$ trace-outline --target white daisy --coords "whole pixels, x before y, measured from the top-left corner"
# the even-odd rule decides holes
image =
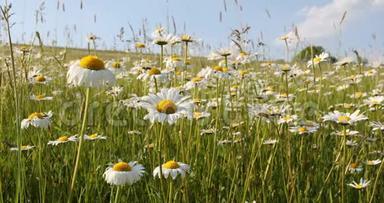
[[[182,96],[178,90],[174,88],[168,89],[162,89],[159,93],[155,94],[151,94],[147,96],[142,97],[142,102],[141,106],[147,109],[148,113],[143,119],[148,119],[152,122],[167,122],[171,124],[175,123],[178,119],[186,117],[191,120],[193,116],[192,112],[193,108],[193,103],[189,96]]]
[[[372,166],[380,164],[382,161],[383,160],[377,159],[375,160],[368,160],[366,161],[366,165],[368,165]]]
[[[125,184],[131,185],[140,180],[144,173],[145,173],[144,169],[145,169],[142,165],[137,163],[136,161],[132,161],[128,163],[120,161],[112,166],[108,167],[104,173],[103,176],[105,180],[108,184],[120,186],[118,185],[127,185]]]
[[[107,96],[108,95],[112,95],[110,96],[116,97],[123,91],[123,87],[117,86],[112,86],[114,87],[110,87],[112,88],[106,91]]]
[[[77,139],[76,135],[74,135],[69,137],[67,136],[61,136],[55,140],[51,141],[48,142],[48,145],[51,145],[56,146],[63,143],[72,142],[76,142],[77,140]]]
[[[52,80],[51,78],[46,76],[42,74],[37,74],[39,75],[34,75],[33,77],[29,78],[29,82],[32,84],[46,84]]]
[[[314,133],[318,130],[319,126],[315,125],[311,126],[301,125],[303,126],[295,126],[290,128],[289,131],[293,133],[296,133],[300,135],[305,135]]]
[[[283,123],[287,124],[291,123],[297,120],[298,118],[298,116],[297,115],[293,115],[287,114],[285,115],[280,117],[277,122],[279,124],[285,124]]]
[[[374,131],[380,131],[378,130],[383,131],[384,131],[384,124],[380,122],[376,121],[371,121],[373,122],[370,122],[369,126],[372,127],[373,132]]]
[[[145,71],[138,75],[137,79],[140,80],[146,81],[147,80],[154,81],[155,79],[158,83],[159,82],[166,80],[168,77],[168,72],[162,71],[159,69],[155,67],[153,67]]]
[[[364,104],[368,105],[370,107],[381,106],[383,104],[384,100],[384,96],[372,96],[374,97],[370,97],[365,100],[364,99]]]
[[[308,61],[307,63],[307,67],[311,67],[312,65],[316,65],[321,63],[322,62],[327,61],[328,57],[329,59],[329,54],[324,52],[319,55],[316,55],[313,59]]]
[[[265,145],[273,145],[279,142],[278,141],[277,139],[272,139],[270,138],[263,141],[264,146]]]
[[[197,120],[204,118],[206,118],[210,116],[211,114],[208,112],[200,112],[197,111],[193,112],[193,118]]]
[[[52,96],[38,95],[31,95],[30,98],[31,100],[38,101],[45,101],[52,100],[53,98]]]
[[[115,76],[117,76],[124,72],[124,68],[121,62],[116,60],[117,61],[108,61],[106,64],[106,68],[112,72]]]
[[[109,70],[105,69],[104,62],[95,56],[88,55],[84,57],[80,60],[73,63],[70,67],[67,73],[67,83],[74,86],[95,87],[101,87],[105,85],[113,85],[116,81],[114,74]]]
[[[361,178],[359,183],[356,183],[354,180],[352,183],[346,184],[349,186],[359,190],[362,189],[366,188],[369,185],[370,181],[366,181],[365,179]]]
[[[105,140],[108,138],[105,136],[101,135],[97,133],[94,133],[89,135],[85,134],[84,136],[84,140],[92,141],[97,140]]]
[[[27,151],[32,149],[36,147],[35,146],[27,145],[22,145],[20,148],[21,151]],[[19,151],[19,149],[16,145],[16,147],[12,147],[11,146],[10,151]]]
[[[359,110],[356,110],[356,111],[351,114],[352,113],[345,113],[337,111],[331,112],[330,112],[321,118],[323,118],[323,121],[331,121],[344,125],[352,125],[357,122],[360,121],[367,120],[368,118],[362,114],[361,115]]]
[[[195,88],[198,88],[199,90],[204,89],[206,89],[208,81],[205,77],[197,76],[195,77],[194,77],[184,85],[184,87],[187,91],[188,90]]]
[[[166,57],[165,57],[164,61],[166,69],[173,71],[178,67],[182,67],[183,66],[183,62],[180,57],[173,55],[172,56]]]
[[[156,177],[161,177],[161,174],[164,178],[168,178],[169,175],[175,180],[179,173],[181,177],[185,177],[186,173],[189,172],[190,168],[190,166],[184,163],[171,160],[167,162],[161,166],[161,173],[160,171],[160,166],[156,167],[153,172],[153,176]]]
[[[29,115],[28,118],[22,120],[21,123],[21,128],[24,129],[29,127],[30,125],[35,127],[38,128],[47,128],[51,125],[51,121],[52,113],[50,110],[48,113],[35,112]]]

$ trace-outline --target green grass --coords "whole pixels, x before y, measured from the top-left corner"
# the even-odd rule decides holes
[[[247,105],[255,103],[281,103],[272,98],[264,100],[257,99],[263,89],[270,85],[276,93],[284,93],[286,89],[284,78],[275,76],[271,67],[265,67],[256,62],[240,68],[249,70],[256,76],[243,79],[220,79],[217,88],[214,80],[207,90],[193,90],[193,97],[204,100],[194,110],[208,110],[212,116],[201,120],[180,120],[174,125],[151,123],[143,118],[147,113],[145,109],[128,109],[117,102],[129,98],[132,93],[142,97],[148,94],[148,83],[137,80],[134,76],[118,80],[118,84],[125,89],[115,100],[101,89],[91,89],[89,117],[85,133],[99,133],[108,137],[106,141],[83,142],[79,170],[71,201],[92,202],[106,202],[112,200],[116,193],[116,187],[109,186],[102,177],[108,163],[116,163],[120,158],[124,161],[137,161],[145,167],[147,172],[140,181],[131,186],[125,186],[120,189],[119,198],[121,202],[161,202],[166,199],[172,202],[242,202],[246,201],[269,202],[340,202],[342,198],[346,202],[369,202],[374,192],[372,202],[383,202],[384,184],[382,165],[368,166],[364,164],[367,159],[383,159],[383,155],[369,153],[378,150],[383,151],[384,141],[381,133],[372,132],[367,120],[347,127],[359,131],[362,136],[351,138],[360,144],[356,147],[343,148],[343,138],[330,134],[336,130],[342,130],[343,126],[330,123],[322,123],[318,131],[310,135],[298,135],[288,131],[288,125],[277,125],[275,119],[268,123],[264,118],[250,118]],[[42,59],[29,58],[26,63],[27,70],[34,66],[43,68],[45,74],[54,79],[46,85],[30,85],[18,77],[16,89],[12,88],[6,67],[2,66],[0,101],[0,153],[0,202],[11,202],[19,195],[19,201],[66,202],[68,197],[76,153],[76,143],[71,142],[55,146],[48,146],[47,142],[60,136],[78,134],[81,128],[82,108],[85,97],[85,88],[67,88],[65,75],[67,70],[62,65],[87,54],[87,50],[67,49],[66,57],[56,55],[63,49],[45,47]],[[296,97],[287,103],[292,106],[291,114],[297,114],[301,120],[309,120],[320,123],[323,115],[330,111],[330,107],[342,103],[353,103],[372,121],[383,120],[381,109],[372,113],[366,106],[360,106],[364,99],[352,99],[347,96],[355,91],[370,93],[384,81],[381,73],[371,77],[363,77],[361,83],[338,92],[335,88],[347,83],[343,78],[358,73],[360,69],[349,66],[347,70],[341,69],[331,76],[324,76],[335,68],[326,63],[323,67],[322,95],[309,91],[316,89],[312,82],[312,73],[292,79],[289,84],[289,93]],[[164,161],[172,159],[191,165],[191,172],[183,179],[179,177],[174,181],[169,179],[162,182],[152,176],[153,169],[159,165],[159,157]],[[33,112],[39,111],[46,112],[50,110],[54,113],[52,127],[48,130],[32,128],[20,131],[15,108],[19,108],[19,116],[23,119]],[[125,66],[129,69],[134,61],[140,58],[141,54],[106,51],[98,51],[94,53],[104,59],[118,59],[125,56],[130,59]],[[237,85],[237,90],[231,98],[232,105],[219,104],[218,109],[206,107],[207,101],[216,101],[217,97],[223,98],[229,93],[228,88]],[[22,143],[37,146],[32,150],[21,153],[20,168],[18,164],[18,153],[9,150],[10,145],[16,145],[18,137]],[[371,184],[363,190],[356,190],[346,185],[354,180],[358,181],[361,177],[371,180]],[[203,58],[192,58],[193,69],[188,71],[191,75],[206,65],[216,65]],[[30,101],[29,94],[44,94],[51,96],[53,91],[63,91],[54,97],[53,101]],[[362,173],[343,173],[351,162],[363,165]],[[263,141],[269,138],[279,139],[275,145],[263,145]],[[16,56],[17,72],[23,72],[20,56]],[[201,135],[202,129],[216,129],[216,133]],[[218,145],[220,140],[237,140],[240,142]],[[178,86],[187,82],[180,77],[173,86]],[[150,54],[143,56],[156,61],[158,56]],[[366,142],[368,136],[379,138],[374,142]],[[21,175],[21,184],[17,187],[17,174]],[[140,135],[128,134],[131,130],[140,131]],[[346,153],[335,162],[337,153]],[[353,109],[335,108],[350,113]],[[14,90],[19,101],[15,106]],[[259,80],[265,81],[266,86],[261,86]],[[113,125],[113,122],[124,122],[120,125]],[[3,50],[4,56],[8,55],[9,51]],[[145,147],[154,143],[154,148]],[[160,155],[158,143],[162,145]],[[35,46],[34,51],[40,50]]]

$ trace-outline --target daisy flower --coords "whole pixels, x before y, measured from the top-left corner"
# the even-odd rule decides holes
[[[314,133],[318,130],[319,126],[315,125],[311,126],[307,125],[309,126],[302,125],[304,126],[295,126],[290,128],[289,131],[293,133],[296,133],[300,135],[304,135],[305,133],[305,135]]]
[[[189,43],[196,41],[196,39],[194,39],[191,35],[185,34],[184,34],[180,36],[180,39],[182,42]]]
[[[156,80],[157,82],[166,80],[168,75],[168,73],[166,72],[164,72],[159,69],[155,67],[152,67],[138,75],[137,79],[140,80],[146,81],[147,80]]]
[[[20,148],[21,151],[27,151],[32,149],[36,147],[35,146],[27,145],[22,145]],[[10,151],[19,151],[19,148],[17,147],[12,147],[11,146]]]
[[[71,85],[77,86],[92,87],[101,87],[105,85],[113,85],[116,81],[115,77],[111,71],[105,68],[104,62],[100,59],[95,56],[88,55],[77,61],[72,64],[69,69],[67,73],[67,83]]]
[[[108,61],[106,64],[106,68],[109,70],[116,76],[124,72],[124,68],[121,62],[116,60],[117,61]]]
[[[31,100],[38,101],[45,101],[52,100],[53,98],[52,96],[38,95],[31,95],[30,98]]]
[[[108,90],[107,89],[106,94],[111,96],[116,97],[123,91],[123,87],[117,86],[112,86],[114,87],[110,87],[112,88]]]
[[[380,131],[378,130],[383,131],[384,131],[384,124],[380,122],[376,121],[371,121],[373,122],[370,122],[369,126],[372,127],[373,132],[374,131]]]
[[[37,74],[39,75],[34,75],[33,77],[29,78],[29,82],[32,84],[46,84],[52,80],[51,78],[46,76],[42,74]]]
[[[105,136],[103,136],[97,133],[94,133],[89,135],[85,134],[84,136],[84,140],[92,141],[97,140],[105,140],[108,138]]]
[[[167,45],[171,41],[173,36],[171,34],[167,34],[165,35],[160,35],[156,36],[153,40],[153,44],[159,45],[162,46]]]
[[[322,62],[327,61],[328,57],[329,59],[329,54],[324,52],[319,55],[316,55],[313,59],[308,61],[307,63],[307,67],[310,67],[314,65],[320,64]]]
[[[186,164],[181,162],[177,162],[173,160],[170,160],[161,166],[162,168],[161,167],[162,175],[160,172],[160,166],[156,167],[153,172],[153,176],[155,177],[159,177],[160,178],[162,176],[166,178],[168,178],[170,174],[173,180],[174,178],[175,180],[179,173],[181,177],[185,177],[186,173],[189,172],[190,168],[190,166]]]
[[[365,179],[361,178],[359,183],[356,183],[354,180],[352,183],[346,184],[349,186],[359,190],[362,189],[366,188],[369,185],[370,181],[366,181]]]
[[[109,166],[105,171],[103,175],[104,178],[107,183],[111,185],[116,185],[118,186],[123,185],[127,185],[125,184],[131,185],[140,180],[145,172],[144,168],[145,169],[142,165],[137,163],[136,161],[132,161],[128,163],[120,161],[112,166]]]
[[[173,55],[172,56],[166,57],[165,57],[164,61],[166,69],[171,70],[169,71],[173,71],[178,67],[182,67],[183,65],[183,63],[180,57]]]
[[[344,131],[345,130],[333,132],[332,134],[340,136],[357,136],[359,133],[359,131],[349,130],[351,129],[347,129]]]
[[[189,96],[182,96],[178,90],[174,88],[169,89],[162,89],[159,93],[155,94],[150,94],[149,96],[145,96],[141,98],[142,103],[141,106],[147,109],[148,113],[144,118],[150,120],[152,123],[157,122],[167,122],[171,124],[175,123],[178,119],[186,117],[191,120],[193,116],[192,109],[193,111],[193,103]]]
[[[277,122],[279,124],[285,124],[283,123],[287,124],[291,123],[297,120],[298,118],[298,116],[297,115],[293,115],[287,114],[285,115],[280,117]]]
[[[134,48],[139,49],[145,49],[146,48],[146,44],[141,42],[137,42],[134,44]]]
[[[366,161],[366,165],[368,165],[372,166],[380,164],[382,161],[383,160],[377,159],[375,160],[368,160]]]
[[[194,77],[184,85],[184,87],[187,91],[188,90],[195,88],[195,87],[201,90],[201,89],[205,89],[207,85],[208,81],[206,78],[199,76],[195,76],[197,77]]]
[[[279,142],[278,141],[277,139],[270,139],[272,138],[265,140],[263,142],[264,145],[273,145]]]
[[[365,104],[369,106],[369,107],[373,107],[382,105],[384,101],[384,96],[372,96],[374,97],[370,97],[363,101],[364,103]]]
[[[356,163],[351,163],[348,167],[348,171],[351,173],[359,173],[363,171],[363,168],[360,164]]]
[[[321,118],[323,118],[323,121],[331,121],[335,122],[339,124],[346,125],[352,125],[357,122],[367,120],[368,118],[362,114],[361,115],[359,110],[356,110],[356,111],[351,114],[352,113],[345,113],[337,111],[330,112]]]
[[[48,113],[35,112],[29,115],[28,118],[22,120],[21,123],[21,128],[24,129],[30,127],[28,126],[33,126],[37,128],[47,128],[51,125],[51,121],[52,113],[50,110]]]
[[[197,111],[193,112],[193,118],[197,120],[204,118],[206,118],[210,116],[211,114],[208,112],[200,112]]]
[[[141,107],[141,101],[140,103],[141,98],[136,95],[132,95],[132,97],[128,99],[122,100],[120,100],[120,103],[126,107],[129,108],[134,108],[136,109]]]
[[[69,142],[76,142],[77,140],[77,139],[76,135],[74,135],[69,137],[67,136],[61,136],[55,140],[51,141],[48,142],[48,146],[49,145],[57,146],[57,145]]]

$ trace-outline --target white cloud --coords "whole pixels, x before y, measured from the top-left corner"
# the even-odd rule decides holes
[[[384,0],[333,0],[325,5],[319,6],[308,7],[300,11],[304,14],[305,18],[302,22],[297,25],[301,38],[309,40],[314,40],[328,37],[333,35],[337,33],[339,28],[337,27],[345,11],[347,11],[346,17],[343,23],[343,26],[352,24],[354,20],[360,17],[367,15],[374,9],[380,8],[384,8]]]

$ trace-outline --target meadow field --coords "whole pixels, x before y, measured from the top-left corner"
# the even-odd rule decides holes
[[[233,31],[232,46],[214,50],[208,55],[191,56],[190,49],[200,40],[188,34],[172,34],[162,27],[154,28],[152,39],[146,42],[139,38],[129,52],[94,49],[99,40],[94,34],[87,37],[88,49],[80,49],[46,46],[38,32],[31,44],[14,44],[10,35],[0,48],[0,202],[243,202],[384,202],[384,176],[383,169],[384,147],[384,74],[382,64],[374,65],[363,60],[356,51],[356,57],[335,58],[325,51],[317,52],[309,45],[309,59],[291,60],[290,56],[298,56],[299,52],[288,48],[289,36],[281,36],[281,42],[287,45],[287,60],[268,60],[246,49],[245,29]],[[6,7],[2,7],[4,24],[9,34],[12,30]]]

